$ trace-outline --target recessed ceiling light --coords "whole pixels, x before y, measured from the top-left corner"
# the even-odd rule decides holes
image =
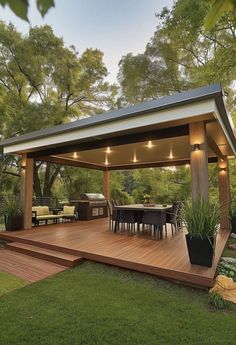
[[[147,146],[146,144],[147,148],[153,148],[154,146],[152,142],[153,141],[148,141],[148,142]]]
[[[73,157],[74,158],[78,158],[77,152],[74,152]]]
[[[108,154],[112,152],[110,148],[111,147],[107,147],[106,151],[104,151]]]

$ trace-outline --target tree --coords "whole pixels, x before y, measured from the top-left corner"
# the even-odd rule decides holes
[[[67,122],[83,116],[94,115],[114,106],[114,96],[116,92],[116,87],[105,82],[107,71],[103,61],[103,53],[96,49],[88,49],[79,56],[74,47],[66,48],[62,39],[55,36],[51,28],[47,26],[31,28],[27,37],[23,36],[11,25],[6,25],[1,21],[0,26],[0,108],[3,114],[2,131],[5,137],[9,137]],[[50,196],[53,183],[60,171],[60,167],[48,164],[35,163],[34,189],[37,196]],[[44,178],[42,182],[42,170]]]
[[[209,9],[209,5],[206,1],[200,0],[178,0],[170,11],[165,7],[158,16],[161,22],[145,50],[143,54],[135,56],[128,54],[122,58],[120,62],[119,79],[122,90],[122,96],[128,103],[132,103],[147,99],[150,99],[215,82],[221,81],[228,94],[228,103],[232,112],[235,113],[235,102],[233,96],[232,88],[236,75],[236,62],[235,58],[236,46],[236,23],[232,14],[222,17],[221,19],[213,29],[207,32],[204,29],[204,21]]]
[[[15,15],[26,21],[28,21],[28,15],[29,1],[27,0],[0,0],[0,5],[4,8],[7,4],[14,13]],[[54,0],[37,0],[36,3],[37,8],[41,15],[44,17],[50,8],[55,6],[54,4]]]

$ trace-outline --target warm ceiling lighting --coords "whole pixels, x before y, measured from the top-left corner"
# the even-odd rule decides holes
[[[153,148],[154,145],[153,145],[152,141],[148,141],[148,142],[147,146],[146,144],[147,148]]]
[[[111,147],[107,147],[106,151],[104,151],[108,154],[112,152],[110,148]]]
[[[133,163],[137,163],[138,161],[136,155],[136,153],[134,153],[134,156],[132,161]]]
[[[78,158],[77,152],[74,152],[73,157],[73,158],[77,159],[75,158]]]
[[[168,158],[170,159],[173,159],[174,158],[173,153],[171,148],[170,153]]]
[[[108,158],[106,157],[105,161],[105,165],[109,165]]]
[[[191,166],[188,164],[186,164],[185,167],[188,168]]]

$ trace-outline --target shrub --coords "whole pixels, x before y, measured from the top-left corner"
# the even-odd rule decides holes
[[[209,298],[209,302],[215,309],[220,310],[224,310],[228,305],[228,304],[219,293],[215,292],[211,292]]]
[[[236,266],[232,264],[222,261],[221,261],[218,266],[217,269],[218,274],[226,276],[233,279],[236,283]]]

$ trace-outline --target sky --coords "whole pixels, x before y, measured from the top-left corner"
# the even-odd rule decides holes
[[[154,15],[165,6],[171,8],[173,0],[55,0],[56,7],[51,9],[43,20],[35,7],[36,0],[30,0],[30,5],[29,16],[30,24],[18,18],[6,7],[4,9],[0,6],[0,19],[9,22],[13,23],[20,32],[27,34],[30,26],[40,26],[46,24],[51,25],[56,35],[62,37],[67,46],[74,45],[80,54],[87,48],[97,48],[104,52],[104,61],[109,73],[108,78],[109,82],[115,82],[118,71],[118,64],[123,55],[131,52],[134,54],[142,53],[150,39],[153,35],[158,24],[158,20]]]

